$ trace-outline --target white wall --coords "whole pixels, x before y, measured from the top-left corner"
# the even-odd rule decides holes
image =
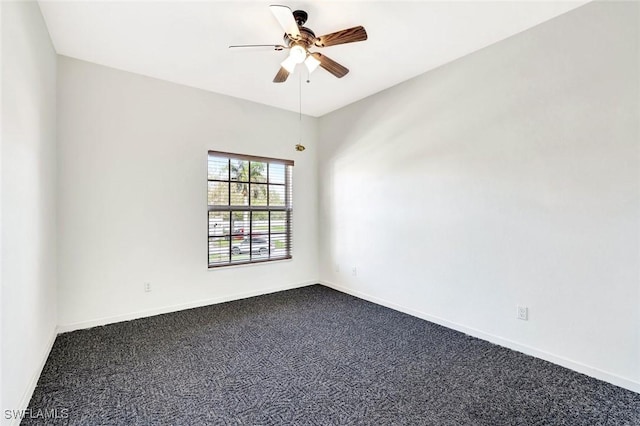
[[[25,409],[55,336],[56,320],[56,137],[56,56],[37,3],[33,2],[2,2],[2,124],[1,181],[2,313],[1,349],[2,357],[2,422],[6,422],[4,409]]]
[[[58,320],[62,331],[243,297],[317,282],[319,276],[317,260],[317,176],[316,155],[317,119],[303,117],[306,150],[302,154],[294,150],[298,133],[298,116],[293,113],[60,56],[58,66],[58,155],[59,253]],[[216,150],[294,160],[294,251],[292,260],[256,265],[207,270],[207,150]],[[151,282],[151,293],[143,291],[143,282]]]
[[[596,2],[321,118],[319,152],[321,280],[328,285],[562,364],[640,392],[640,207],[638,3]],[[515,319],[518,303],[530,307],[529,322]]]

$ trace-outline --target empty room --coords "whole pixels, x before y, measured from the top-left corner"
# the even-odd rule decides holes
[[[640,425],[640,3],[633,1],[298,1],[277,4],[261,1],[59,1],[1,1],[0,289],[0,425],[20,425]]]

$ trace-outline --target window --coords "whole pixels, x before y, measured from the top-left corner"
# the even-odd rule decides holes
[[[292,175],[293,161],[208,151],[208,268],[232,265],[287,259],[292,257]]]

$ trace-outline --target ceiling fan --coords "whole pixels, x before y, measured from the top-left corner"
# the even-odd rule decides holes
[[[313,47],[320,48],[342,44],[367,40],[367,34],[363,26],[357,26],[317,37],[311,29],[303,26],[308,18],[308,14],[301,10],[291,11],[290,7],[279,5],[270,5],[270,9],[285,32],[284,37],[285,45],[233,45],[228,48],[251,47],[273,47],[275,51],[289,50],[289,55],[281,64],[280,69],[272,82],[281,83],[287,80],[289,74],[293,72],[297,64],[304,63],[311,74],[319,65],[338,78],[341,78],[350,71],[345,67],[319,52],[312,52],[308,49]]]

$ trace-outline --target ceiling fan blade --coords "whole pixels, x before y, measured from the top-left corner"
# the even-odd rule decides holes
[[[269,5],[270,9],[273,14],[285,32],[291,38],[296,39],[300,39],[300,33],[299,28],[296,22],[292,12],[290,8],[286,6],[280,5]]]
[[[229,48],[252,48],[267,47],[271,47],[275,49],[273,50],[279,51],[288,48],[282,45],[266,44],[246,44],[244,45],[230,45]]]
[[[322,54],[318,52],[314,52],[310,54],[320,62],[320,66],[338,78],[341,78],[346,75],[350,70],[341,65],[333,60]]]
[[[367,34],[365,29],[361,26],[346,29],[318,37],[315,39],[314,44],[318,47],[325,47],[342,44],[367,40]]]
[[[273,81],[275,83],[281,83],[286,81],[289,75],[289,72],[283,67],[281,67],[275,77]]]

